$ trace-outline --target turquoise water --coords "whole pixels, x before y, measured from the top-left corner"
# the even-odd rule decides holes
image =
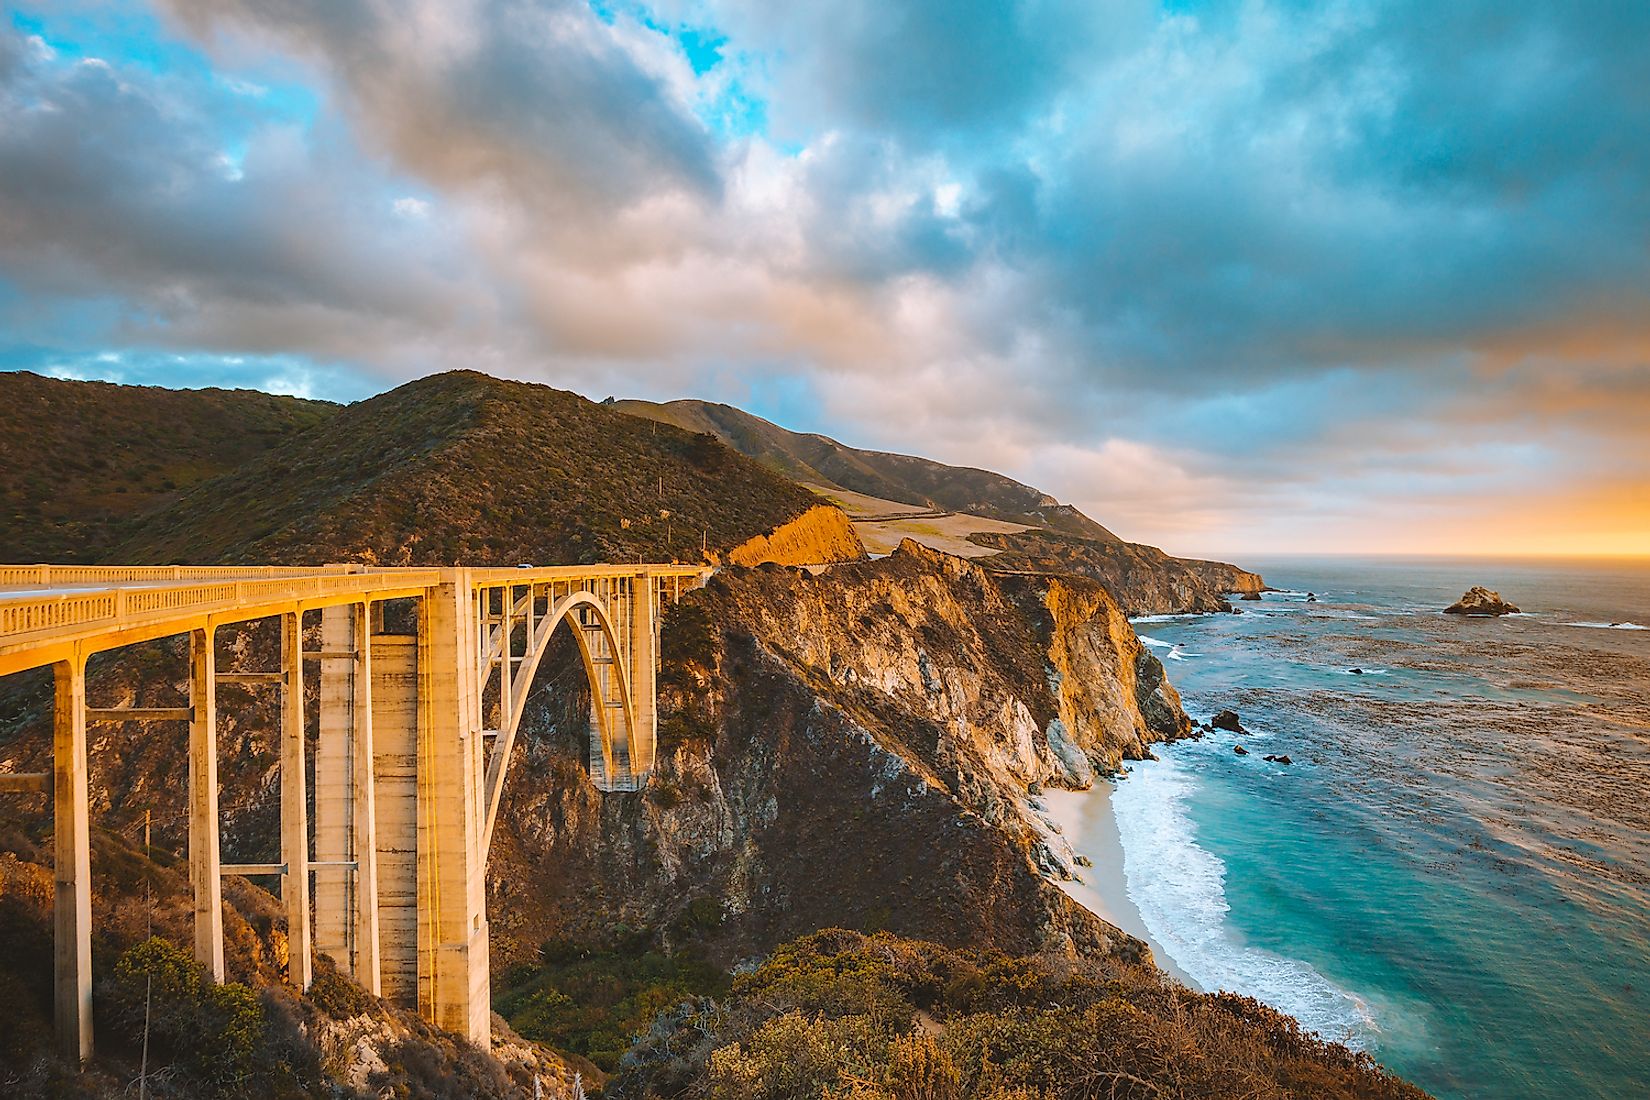
[[[1194,718],[1232,707],[1248,731],[1160,748],[1161,761],[1137,764],[1113,794],[1130,895],[1162,948],[1200,985],[1246,991],[1290,1011],[1318,1030],[1361,1047],[1442,1098],[1650,1097],[1650,629],[1650,564],[1278,560],[1248,563],[1284,592],[1239,605],[1247,614],[1137,621],[1136,628],[1164,661]],[[1437,612],[1477,582],[1496,588],[1528,614],[1498,620],[1464,620]],[[1290,755],[1290,766],[1264,762],[1266,753]]]

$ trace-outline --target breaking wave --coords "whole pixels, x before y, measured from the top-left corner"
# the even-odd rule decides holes
[[[1307,1028],[1361,1050],[1374,1045],[1380,1030],[1368,1003],[1337,986],[1305,962],[1235,942],[1226,920],[1229,909],[1224,888],[1226,864],[1198,844],[1186,804],[1194,782],[1189,772],[1167,756],[1160,763],[1134,768],[1130,782],[1118,786],[1111,800],[1122,842],[1127,891],[1151,934],[1180,969],[1205,989],[1234,991],[1255,997],[1295,1017]]]

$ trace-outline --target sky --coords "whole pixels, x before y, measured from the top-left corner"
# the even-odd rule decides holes
[[[999,470],[1071,502],[1122,535],[1182,553],[1650,554],[1650,4],[1263,0],[853,0],[783,5],[766,0],[157,0],[153,3],[0,4],[0,369],[166,386],[243,386],[350,402],[435,371],[466,367],[604,396],[713,398],[844,442]]]

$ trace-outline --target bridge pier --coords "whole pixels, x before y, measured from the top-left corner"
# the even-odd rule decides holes
[[[657,718],[656,676],[657,672],[657,590],[653,578],[644,573],[631,578],[629,585],[628,673],[629,693],[632,703],[632,727],[630,731],[631,766],[639,776],[651,774],[656,752]]]
[[[318,733],[314,763],[314,845],[317,864],[312,885],[315,910],[314,951],[331,957],[341,972],[353,973],[350,930],[350,871],[344,864],[350,859],[353,798],[351,775],[355,668],[351,606],[342,605],[322,609],[319,679]]]
[[[188,850],[193,902],[195,959],[206,968],[215,982],[222,982],[225,977],[220,849],[219,790],[217,768],[215,626],[209,622],[204,628],[190,632],[190,695],[192,714],[189,730],[188,797]]]
[[[299,992],[307,991],[313,980],[310,922],[310,855],[303,695],[302,612],[290,612],[280,615],[282,672],[281,697],[281,849],[285,870],[281,882],[282,901],[288,918],[288,980]]]
[[[339,968],[377,997],[382,991],[379,951],[376,787],[374,757],[370,612],[368,604],[330,606],[322,611],[318,737],[315,758],[315,839],[316,865],[314,873],[315,952],[330,956]]]
[[[55,1008],[58,1051],[75,1065],[83,1064],[92,1054],[91,898],[89,838],[89,770],[87,748],[85,658],[77,648],[68,659],[54,663],[55,698],[53,743]]]
[[[468,570],[460,569],[423,599],[419,622],[418,673],[420,686],[418,796],[419,1008],[424,1017],[485,1047],[490,1043],[488,948],[484,879],[485,856],[481,849],[483,754],[479,682],[476,659],[479,637]]]

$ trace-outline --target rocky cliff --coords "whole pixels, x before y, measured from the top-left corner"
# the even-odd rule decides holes
[[[1049,879],[1072,872],[1071,853],[1042,812],[1036,793],[1043,786],[1084,787],[1156,741],[1182,736],[1190,728],[1172,688],[1103,587],[1089,581],[995,576],[965,561],[906,543],[889,559],[834,567],[820,576],[776,566],[724,571],[667,618],[659,771],[648,791],[600,796],[581,777],[584,690],[577,674],[549,672],[529,707],[532,727],[513,760],[490,879],[495,950],[523,956],[551,935],[590,936],[612,921],[669,927],[713,904],[712,947],[729,960],[762,952],[783,939],[820,926],[884,929],[959,944],[1030,950],[1074,942],[1092,952],[1144,956],[1145,947],[1073,904]]]
[[[766,562],[793,565],[812,565],[861,560],[866,556],[866,551],[848,518],[841,509],[829,504],[821,504],[765,534],[757,535],[729,551],[726,559],[732,565],[751,566]]]

